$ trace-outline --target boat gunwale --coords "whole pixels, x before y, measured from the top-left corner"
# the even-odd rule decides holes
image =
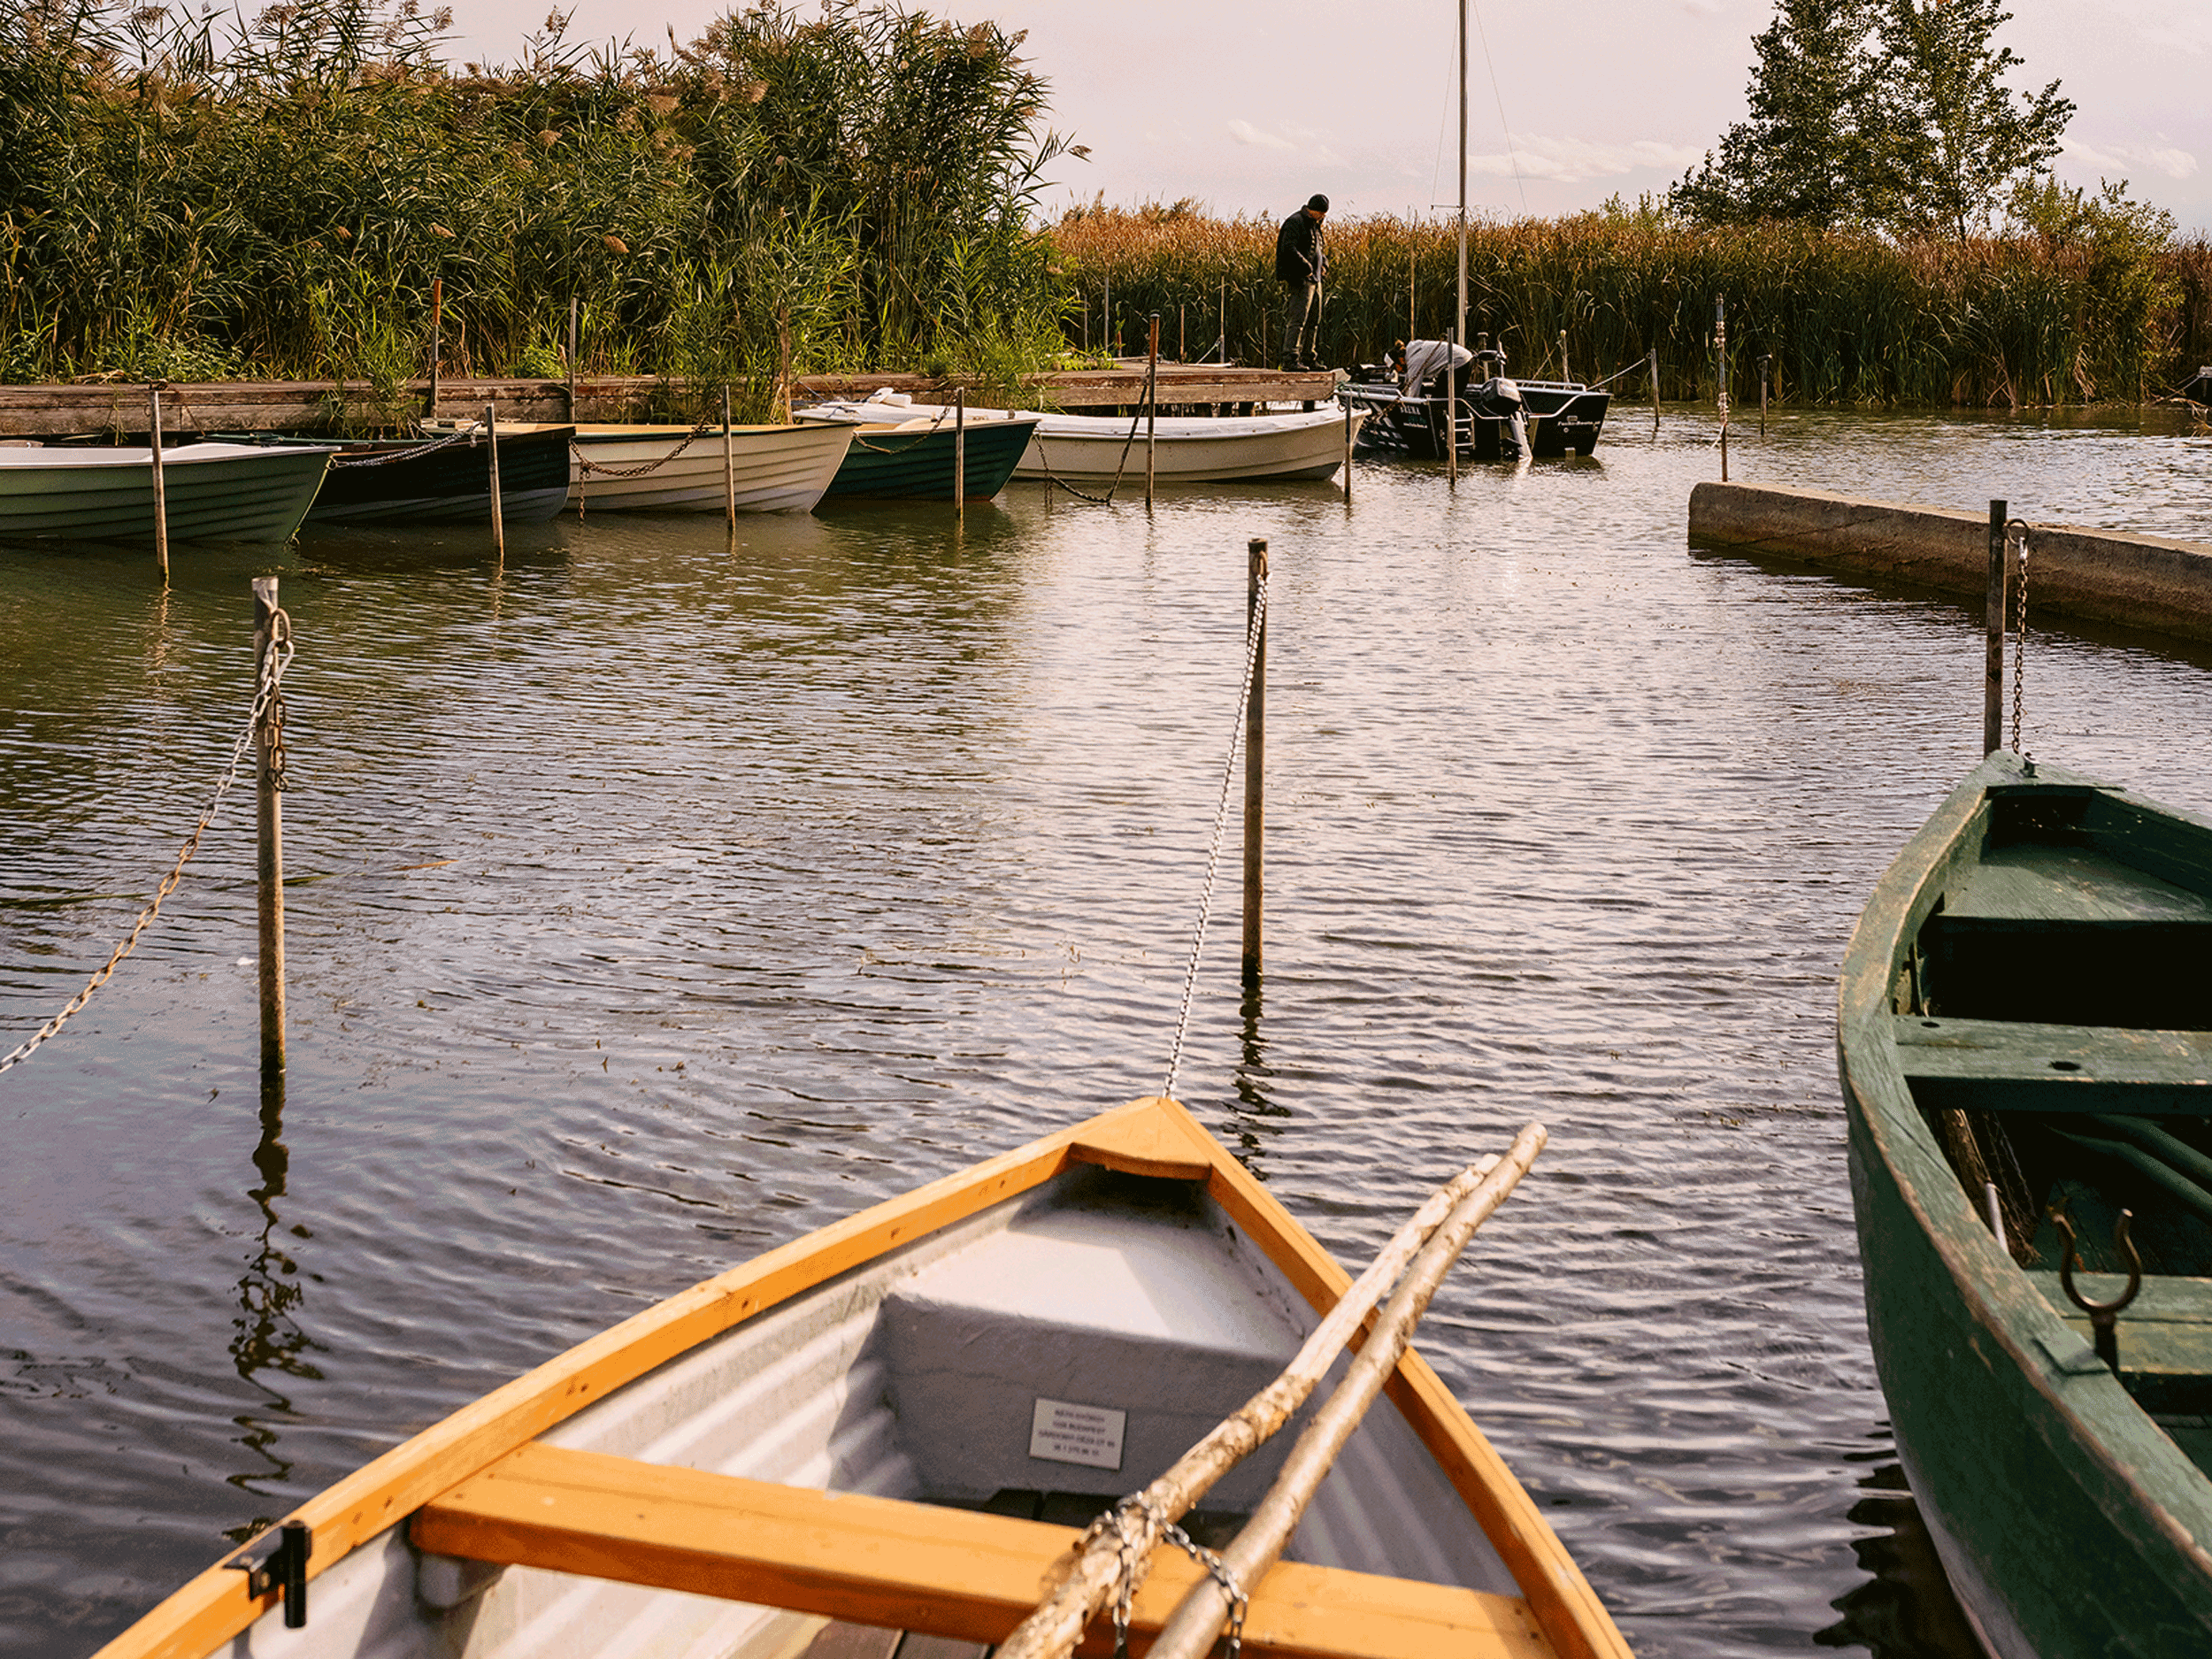
[[[1978,853],[1972,832],[1997,793],[2094,794],[2110,802],[2204,827],[2199,821],[2083,776],[2045,765],[2029,775],[2018,756],[1999,749],[1989,756],[1949,795],[1884,871],[1847,942],[1839,979],[1838,1061],[1846,1108],[1886,1168],[1889,1179],[1947,1271],[1966,1312],[2050,1407],[2049,1420],[2064,1424],[2078,1451],[2131,1498],[2170,1544],[2212,1578],[2212,1552],[2181,1517],[2150,1492],[2120,1445],[2193,1476],[2208,1524],[2212,1524],[2212,1479],[2190,1462],[2100,1362],[2093,1371],[2055,1371],[2055,1355],[2087,1347],[1993,1237],[1913,1100],[1891,1026],[1891,988],[1904,952],[1934,908],[1943,879]]]
[[[1333,1256],[1176,1101],[1149,1095],[918,1187],[816,1230],[656,1303],[472,1402],[357,1469],[280,1517],[311,1528],[310,1579],[406,1519],[431,1500],[602,1398],[749,1319],[872,1260],[1046,1183],[1074,1164],[1090,1164],[1132,1174],[1204,1182],[1206,1191],[1320,1314],[1352,1283]],[[1630,1659],[1630,1650],[1599,1599],[1530,1496],[1431,1367],[1409,1346],[1385,1388],[1503,1560],[1540,1632],[1562,1659]],[[266,1531],[188,1580],[101,1649],[95,1659],[205,1659],[276,1606],[274,1592],[256,1596],[234,1564],[255,1554]]]

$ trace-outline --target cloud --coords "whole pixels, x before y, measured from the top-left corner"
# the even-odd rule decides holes
[[[2100,148],[2070,139],[2063,143],[2063,153],[2069,161],[2112,177],[2139,177],[2154,173],[2176,180],[2189,179],[2199,172],[2199,161],[2191,152],[2177,148],[2119,145]]]
[[[1227,129],[1232,138],[1243,144],[1289,151],[1297,150],[1298,146],[1287,138],[1264,131],[1242,119],[1233,119],[1227,123]]]
[[[1468,155],[1467,165],[1471,173],[1499,177],[1513,177],[1571,184],[1612,177],[1644,169],[1676,173],[1696,163],[1704,152],[1700,149],[1644,140],[1624,144],[1602,144],[1582,140],[1525,135],[1514,139],[1511,155]]]

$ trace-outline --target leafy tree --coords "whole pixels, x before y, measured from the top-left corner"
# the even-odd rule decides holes
[[[1710,223],[1737,223],[1771,219],[1827,227],[1862,215],[1862,181],[1869,172],[1860,119],[1877,67],[1866,50],[1875,23],[1871,0],[1778,0],[1776,18],[1754,42],[1758,59],[1748,90],[1749,119],[1732,127],[1721,141],[1717,158],[1711,153],[1670,193],[1671,204],[1694,219]]]
[[[2003,76],[2023,61],[1993,37],[2010,16],[1997,0],[1778,0],[1775,20],[1755,42],[1758,59],[1748,90],[1749,119],[1731,127],[1717,149],[1669,193],[1673,209],[1707,224],[1776,220],[1825,228],[1854,221],[1905,233],[1948,232],[1962,237],[1988,222],[2014,186],[2046,173],[2074,107],[2054,81],[2037,95],[2014,95]]]

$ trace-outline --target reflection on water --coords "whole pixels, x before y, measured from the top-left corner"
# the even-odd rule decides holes
[[[250,577],[276,572],[300,650],[287,677],[289,1057],[282,1099],[258,1093],[251,805],[233,804],[137,953],[66,1033],[0,1087],[0,1654],[83,1655],[247,1528],[555,1352],[687,1284],[891,1194],[1158,1087],[1179,1004],[1245,633],[1246,540],[1271,540],[1267,978],[1248,992],[1225,902],[1199,980],[1179,1089],[1340,1256],[1364,1260],[1438,1181],[1537,1118],[1548,1148],[1431,1307],[1419,1344],[1530,1488],[1646,1659],[1798,1654],[1822,1640],[1942,1654],[1943,1627],[1866,1455],[1886,1416],[1866,1348],[1833,1068],[1833,972],[1876,875],[1976,755],[1982,695],[1978,618],[1930,596],[1685,549],[1687,489],[1716,470],[1709,423],[1624,421],[1593,464],[1469,471],[1363,466],[1350,508],[1330,485],[1162,491],[1156,507],[1090,508],[1020,485],[991,507],[872,507],[743,523],[601,514],[515,536],[498,562],[480,533],[312,539],[293,551],[193,549],[164,595],[135,555],[0,552],[0,1031],[28,1031],[73,995],[130,920],[219,776],[250,692]],[[1777,415],[1769,442],[1731,442],[1737,476],[2210,536],[2204,436],[2004,421]],[[2201,810],[2204,654],[2129,636],[2036,633],[2026,712],[2035,752]]]
[[[1868,1579],[1832,1602],[1841,1618],[1813,1639],[1823,1647],[1867,1647],[1876,1659],[1983,1659],[1983,1651],[1947,1581],[1943,1568],[1899,1465],[1887,1462],[1865,1475],[1859,1483],[1863,1494],[1846,1514],[1850,1522],[1872,1530],[1851,1547]]]

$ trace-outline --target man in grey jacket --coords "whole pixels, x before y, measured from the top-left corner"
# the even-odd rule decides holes
[[[1286,371],[1316,368],[1322,301],[1322,285],[1325,269],[1323,223],[1329,207],[1328,197],[1317,194],[1284,221],[1279,231],[1276,257],[1276,277],[1286,285],[1281,367]]]

